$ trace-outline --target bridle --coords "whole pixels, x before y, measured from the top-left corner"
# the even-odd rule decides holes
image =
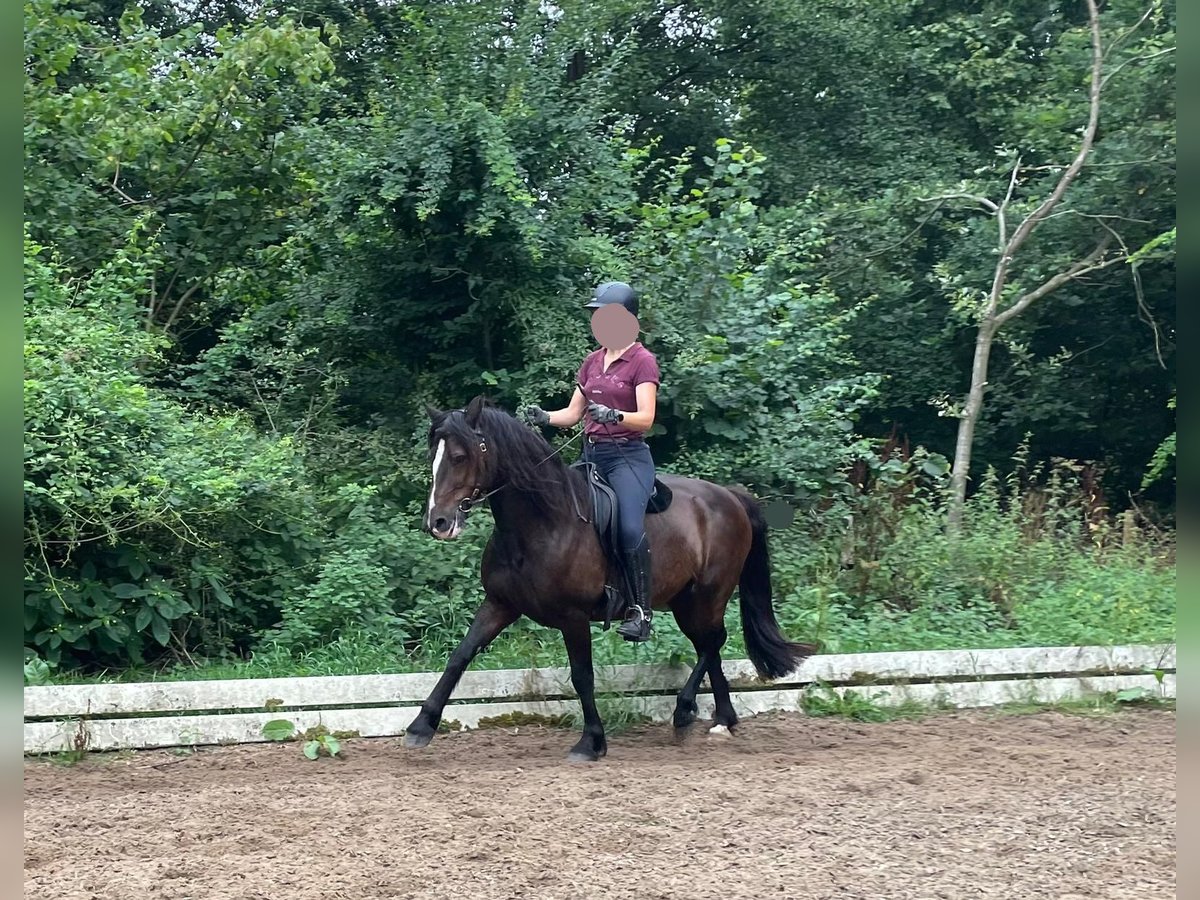
[[[457,508],[465,519],[471,510],[507,486],[507,482],[485,493],[480,485],[476,484],[473,489],[471,494],[459,501]],[[537,463],[534,468],[541,465],[581,437],[584,433],[582,429],[575,435]],[[473,430],[478,443],[478,447],[481,454],[487,454],[488,450],[486,439],[482,432],[477,428]],[[578,500],[572,486],[571,491],[577,515],[583,521],[588,521],[579,510]]]
[[[459,511],[465,518],[472,508],[503,488],[504,484],[484,494],[481,486],[476,483],[471,494],[460,501],[457,507]],[[485,436],[476,428],[475,433],[478,442],[478,446],[481,453],[485,455],[488,451]]]

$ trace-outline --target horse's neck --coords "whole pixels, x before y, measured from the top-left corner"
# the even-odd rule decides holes
[[[491,504],[497,533],[518,546],[533,542],[541,543],[548,537],[553,537],[557,532],[570,528],[580,520],[572,516],[550,515],[531,497],[523,492],[515,490],[502,490],[493,497]],[[586,487],[573,484],[581,511],[586,500]],[[565,478],[571,478],[574,473],[565,473]]]

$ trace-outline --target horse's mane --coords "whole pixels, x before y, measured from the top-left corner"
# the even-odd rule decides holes
[[[479,433],[484,437],[492,463],[497,488],[503,482],[510,489],[526,494],[548,515],[573,515],[574,507],[571,488],[580,503],[586,502],[586,482],[576,470],[572,470],[543,436],[488,399],[476,398],[481,407],[476,427],[472,429],[466,411],[452,411],[430,430],[430,443],[432,447],[435,433],[454,438],[472,453],[477,454]]]

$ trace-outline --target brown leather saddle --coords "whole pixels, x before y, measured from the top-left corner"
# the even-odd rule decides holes
[[[618,499],[614,490],[598,471],[594,463],[579,460],[570,467],[581,470],[588,484],[591,515],[591,520],[603,551],[609,563],[609,573],[623,573],[618,540]],[[671,489],[656,477],[646,508],[646,515],[662,513],[670,507],[673,497]],[[619,617],[624,607],[624,592],[618,590],[610,584],[605,584],[604,627],[608,629],[614,617]]]

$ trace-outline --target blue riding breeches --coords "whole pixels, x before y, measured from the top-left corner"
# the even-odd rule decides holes
[[[619,538],[622,551],[636,550],[644,535],[644,520],[646,507],[654,488],[655,468],[650,449],[644,441],[631,441],[619,444],[611,441],[599,440],[594,444],[589,442],[584,445],[584,460],[595,464],[598,472],[608,483],[617,495]]]

